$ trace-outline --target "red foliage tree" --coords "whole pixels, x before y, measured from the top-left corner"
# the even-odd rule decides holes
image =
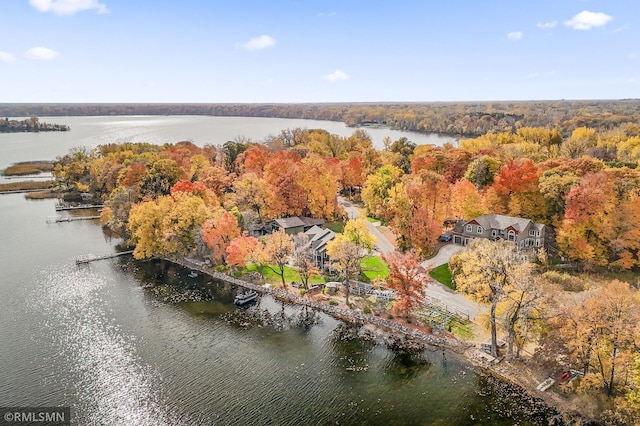
[[[426,272],[420,265],[418,257],[415,253],[410,252],[406,254],[401,254],[397,252],[387,253],[382,255],[383,260],[388,263],[390,273],[388,279],[388,286],[396,292],[396,302],[393,309],[397,314],[407,316],[412,312],[414,308],[420,304],[425,296],[428,279]]]

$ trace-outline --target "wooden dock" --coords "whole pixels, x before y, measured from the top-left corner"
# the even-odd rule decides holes
[[[56,211],[68,211],[73,210],[94,209],[101,209],[105,206],[104,205],[84,204],[74,206],[68,205],[62,205],[58,204],[54,207]]]
[[[45,220],[49,224],[67,222],[69,222],[87,220],[91,220],[100,219],[100,218],[99,214],[98,216],[83,216],[71,217],[55,216],[49,217]]]
[[[132,254],[133,250],[128,251],[108,254],[99,256],[91,254],[79,256],[75,258],[76,265],[85,264],[95,261],[109,259]]]

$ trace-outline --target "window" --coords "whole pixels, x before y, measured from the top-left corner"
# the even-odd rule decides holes
[[[478,234],[482,234],[482,228],[481,226],[477,226],[477,232]]]
[[[468,232],[472,232],[473,230],[472,224],[471,226],[470,224],[466,226],[466,231]]]
[[[515,241],[515,232],[513,230],[509,230],[507,236],[508,234],[508,238],[506,238],[510,241]]]
[[[496,237],[497,233],[498,232],[494,229],[493,231],[492,229],[492,237]]]
[[[536,236],[540,236],[540,231],[536,231]]]
[[[530,230],[529,232],[529,236],[535,236],[535,230]]]

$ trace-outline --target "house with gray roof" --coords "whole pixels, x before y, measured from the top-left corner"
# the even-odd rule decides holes
[[[305,232],[309,239],[310,248],[316,267],[322,268],[329,264],[329,257],[326,252],[327,247],[327,243],[334,239],[337,234],[330,229],[318,227],[317,225],[312,227]]]
[[[292,216],[283,218],[275,219],[268,224],[269,232],[275,232],[283,228],[286,234],[294,235],[298,233],[305,232],[315,226],[320,226],[324,225],[324,220],[320,219],[302,216]]]
[[[520,249],[545,247],[545,225],[536,223],[528,219],[496,214],[487,214],[468,221],[462,220],[458,220],[454,226],[452,233],[453,237],[453,243],[466,246],[471,239],[476,238],[482,238],[489,239],[493,241],[502,240],[513,242],[516,247]]]

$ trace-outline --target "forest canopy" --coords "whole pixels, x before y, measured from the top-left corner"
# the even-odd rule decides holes
[[[489,132],[509,132],[516,133],[519,129],[529,127],[542,127],[556,130],[565,138],[578,128],[588,127],[598,131],[607,131],[632,123],[636,125],[640,122],[640,99],[627,100],[559,101],[477,102],[449,103],[445,102],[429,103],[347,103],[297,104],[86,104],[0,104],[0,117],[59,116],[89,115],[94,116],[125,115],[200,115],[223,116],[266,117],[343,121],[347,126],[364,127],[368,125],[387,126],[394,129],[428,133],[437,133],[457,136],[476,137]]]

